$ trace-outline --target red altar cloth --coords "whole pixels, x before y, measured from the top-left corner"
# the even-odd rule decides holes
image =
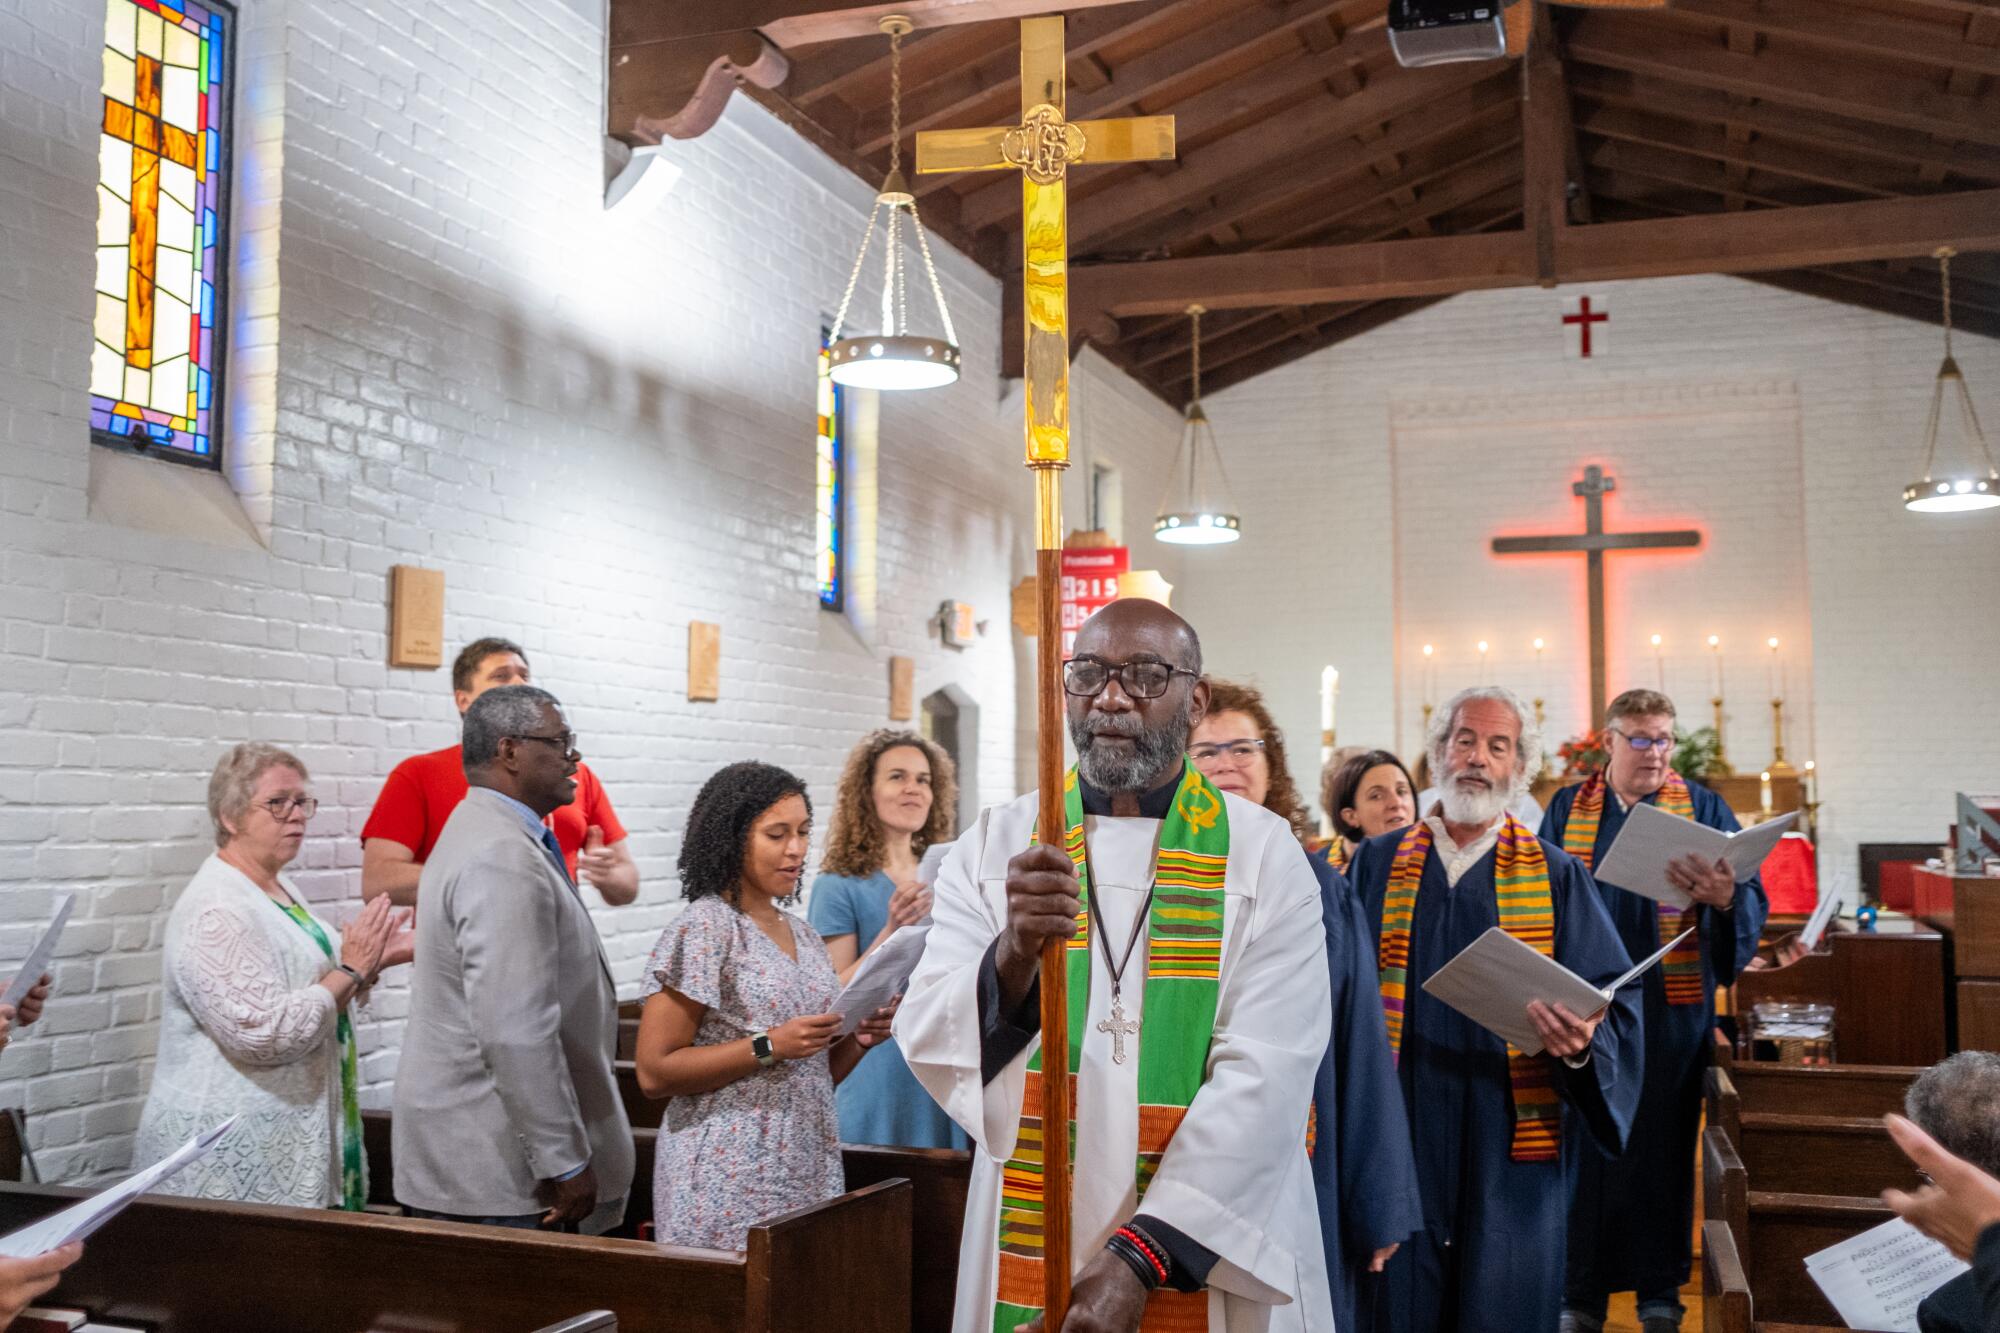
[[[1803,833],[1786,833],[1761,867],[1762,882],[1770,902],[1770,912],[1774,915],[1788,914],[1809,915],[1818,904],[1818,893],[1815,850],[1812,843]]]

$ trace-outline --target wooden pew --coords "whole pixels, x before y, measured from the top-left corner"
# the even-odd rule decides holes
[[[842,1147],[846,1183],[850,1192],[889,1181],[907,1181],[912,1188],[909,1281],[910,1329],[920,1331],[949,1328],[955,1299],[958,1254],[970,1174],[970,1153],[956,1150],[889,1148],[849,1144]],[[653,1216],[652,1188],[658,1130],[647,1128],[634,1130],[635,1171],[619,1236],[636,1237]],[[387,1112],[363,1112],[364,1138],[369,1164],[371,1205],[394,1209],[390,1117]]]
[[[1884,1222],[1893,1214],[1877,1198],[1777,1191],[1757,1189],[1736,1150],[1719,1128],[1708,1128],[1703,1133],[1704,1219],[1724,1224],[1732,1237],[1740,1268],[1757,1313],[1779,1323],[1840,1327],[1839,1317],[1809,1277],[1803,1260],[1809,1255]],[[1772,1333],[1773,1323],[1758,1322],[1761,1333]],[[1708,1260],[1704,1255],[1705,1283]]]
[[[164,1333],[265,1333],[274,1329],[347,1333],[365,1329],[436,1333],[514,1333],[574,1318],[579,1310],[610,1310],[624,1333],[819,1333],[837,1329],[860,1333],[909,1327],[908,1245],[912,1192],[905,1182],[884,1182],[752,1228],[746,1254],[662,1247],[636,1241],[568,1236],[366,1214],[143,1197],[89,1241],[83,1259],[65,1274],[54,1298],[105,1318],[149,1323]],[[0,1183],[0,1233],[72,1203],[81,1190]]]
[[[1753,1307],[1750,1289],[1728,1225],[1721,1220],[1705,1220],[1702,1225],[1703,1333],[1753,1333]]]
[[[639,1022],[636,1018],[625,1018],[621,1017],[618,1022],[615,1055],[619,1061],[629,1061],[634,1059],[636,1051]]]
[[[1901,1107],[1901,1091],[1918,1071],[1893,1068],[1863,1072],[1840,1067],[1778,1067],[1739,1064],[1731,1068],[1711,1067],[1706,1073],[1708,1123],[1728,1137],[1747,1170],[1751,1187],[1764,1191],[1873,1196],[1886,1187],[1911,1182],[1907,1161],[1890,1139],[1879,1113]],[[1739,1080],[1753,1091],[1741,1092]]]
[[[662,1121],[667,1099],[654,1100],[645,1096],[637,1082],[635,1061],[621,1057],[615,1061],[614,1070],[619,1091],[629,1120],[635,1128],[657,1128]]]
[[[1947,995],[1944,938],[1937,930],[1908,923],[1895,923],[1875,932],[1830,931],[1819,950],[1783,967],[1745,971],[1733,986],[1731,1009],[1746,1024],[1754,1004],[1768,999],[1825,1003],[1834,1007],[1836,1059],[1845,1063],[1926,1067],[1947,1055]]]
[[[1842,1063],[1826,1066],[1798,1066],[1742,1060],[1711,1067],[1706,1073],[1711,1124],[1717,1123],[1719,1084],[1728,1090],[1722,1100],[1738,1102],[1742,1110],[1777,1113],[1878,1118],[1888,1112],[1901,1112],[1909,1085],[1924,1072],[1923,1067],[1858,1065]]]

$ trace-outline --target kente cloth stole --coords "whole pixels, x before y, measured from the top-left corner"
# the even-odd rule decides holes
[[[1563,849],[1592,869],[1595,843],[1599,831],[1606,797],[1606,784],[1602,776],[1593,776],[1580,788],[1564,828]],[[1698,933],[1666,956],[1661,965],[1666,1002],[1671,1005],[1695,1005],[1704,1002],[1704,985]],[[1671,768],[1655,799],[1659,808],[1692,821],[1695,817],[1694,806],[1685,780]],[[1658,906],[1657,944],[1664,945],[1698,923],[1698,907],[1692,906],[1684,910],[1663,903]]]
[[[347,1211],[363,1212],[367,1203],[363,1169],[363,1129],[358,1100],[358,1065],[357,1048],[349,1015],[342,1009],[338,1014],[336,1032],[340,1055],[341,1079],[341,1110],[342,1198],[340,1208]],[[301,904],[279,905],[275,904],[317,943],[330,961],[336,960],[330,939]]]
[[[1228,820],[1220,794],[1190,763],[1161,829],[1148,929],[1138,1051],[1139,1143],[1134,1173],[1142,1197],[1204,1077],[1219,998],[1219,969],[1224,936],[1224,881],[1229,842]],[[997,1245],[998,1281],[992,1328],[1007,1333],[1041,1313],[1043,1297],[1043,1125],[1041,1117],[1044,1050],[1029,1058],[1016,1150],[1004,1169]],[[1081,902],[1075,935],[1065,949],[1069,1030],[1066,1059],[1073,1108],[1092,974],[1089,906],[1091,888],[1078,777],[1073,768],[1065,780],[1065,847],[1077,869]],[[1150,1295],[1140,1328],[1146,1333],[1206,1333],[1208,1295],[1161,1289]],[[1068,1149],[1074,1163],[1076,1124],[1068,1125]]]
[[[1381,993],[1393,1058],[1399,1063],[1406,1007],[1411,932],[1424,869],[1435,840],[1429,824],[1421,820],[1404,831],[1391,866],[1378,941]],[[1500,929],[1545,956],[1554,957],[1554,907],[1547,862],[1539,840],[1509,812],[1500,830],[1496,850],[1495,889]],[[1558,1157],[1561,1131],[1560,1104],[1546,1058],[1529,1057],[1509,1043],[1507,1050],[1514,1116],[1511,1157],[1516,1162],[1556,1161]]]

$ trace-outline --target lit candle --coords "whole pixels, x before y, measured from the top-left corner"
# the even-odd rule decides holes
[[[1770,659],[1767,671],[1767,680],[1773,700],[1781,698],[1779,670],[1779,640],[1775,635],[1766,639],[1770,654]]]
[[[1760,776],[1760,809],[1762,814],[1767,817],[1771,815],[1773,810],[1773,801],[1772,778],[1770,771],[1763,771]]]
[[[1663,644],[1663,635],[1654,632],[1651,636],[1651,644],[1654,650],[1656,659],[1656,688],[1664,694],[1664,669],[1662,648]]]
[[[1423,686],[1424,702],[1427,708],[1434,703],[1435,676],[1434,671],[1434,645],[1427,643],[1421,648],[1424,659],[1424,675]]]
[[[1536,657],[1537,692],[1540,697],[1546,698],[1547,694],[1546,681],[1546,670],[1544,656],[1545,640],[1541,637],[1537,637],[1532,641]]]
[[[1804,797],[1807,804],[1815,804],[1817,799],[1816,790],[1816,768],[1814,760],[1807,760],[1803,767]]]
[[[1708,638],[1708,644],[1712,652],[1714,664],[1714,694],[1718,699],[1722,697],[1723,691],[1722,663],[1720,649],[1720,640],[1718,635],[1711,634]]]
[[[1322,763],[1327,759],[1334,744],[1335,720],[1339,673],[1332,665],[1323,668],[1321,682],[1321,705]]]
[[[1486,661],[1489,649],[1489,641],[1482,640],[1477,643],[1477,649],[1480,665],[1479,680],[1482,685],[1486,683]]]

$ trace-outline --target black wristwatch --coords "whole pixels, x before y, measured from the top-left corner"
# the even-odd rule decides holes
[[[775,1066],[778,1062],[773,1043],[767,1031],[757,1030],[750,1033],[750,1038],[753,1054],[760,1065],[769,1068]]]

